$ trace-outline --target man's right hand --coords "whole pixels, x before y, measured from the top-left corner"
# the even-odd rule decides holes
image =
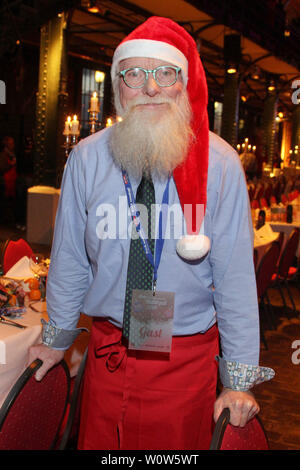
[[[41,359],[43,362],[42,366],[38,369],[35,375],[36,380],[40,381],[44,377],[48,370],[58,363],[63,359],[65,352],[64,350],[56,350],[49,347],[43,344],[38,344],[30,347],[29,351],[28,366],[36,359]]]

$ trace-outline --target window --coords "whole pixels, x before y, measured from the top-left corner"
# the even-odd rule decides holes
[[[215,101],[214,104],[214,131],[217,135],[221,135],[222,116],[223,107],[223,103],[222,103]]]

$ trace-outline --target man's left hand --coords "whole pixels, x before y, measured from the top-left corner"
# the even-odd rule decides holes
[[[214,418],[215,422],[216,422],[224,408],[230,408],[230,423],[235,426],[244,427],[248,421],[254,417],[260,410],[259,406],[251,392],[243,392],[232,390],[225,387],[218,397],[215,403],[214,408]]]

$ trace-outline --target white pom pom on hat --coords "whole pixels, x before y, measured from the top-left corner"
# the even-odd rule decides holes
[[[176,250],[179,256],[187,260],[194,261],[202,258],[209,252],[210,248],[210,239],[205,235],[200,234],[198,235],[187,235],[183,237],[178,241],[176,246]]]

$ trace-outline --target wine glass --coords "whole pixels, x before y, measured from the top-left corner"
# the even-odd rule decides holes
[[[29,262],[30,268],[33,272],[34,273],[36,278],[38,278],[40,282],[41,296],[41,300],[44,301],[46,296],[46,279],[48,272],[48,268],[45,262],[45,258],[43,254],[39,253],[33,253],[30,258]]]

